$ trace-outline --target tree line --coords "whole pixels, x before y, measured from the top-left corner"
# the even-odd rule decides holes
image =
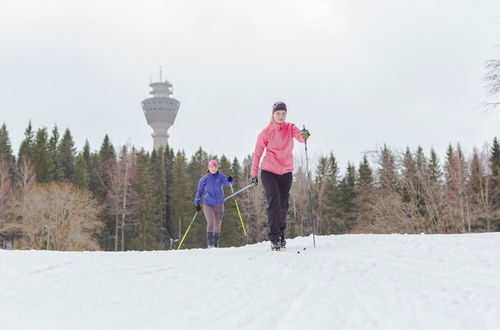
[[[206,172],[208,159],[218,159],[221,172],[234,177],[234,190],[240,189],[247,184],[252,158],[250,154],[241,161],[221,155],[210,155],[201,148],[191,156],[168,147],[150,152],[127,145],[116,148],[106,134],[98,150],[92,150],[88,142],[78,152],[69,128],[61,136],[56,126],[50,132],[44,127],[35,130],[29,122],[17,155],[13,153],[6,124],[0,128],[0,243],[9,248],[30,249],[123,251],[128,250],[157,250],[174,248],[195,213],[193,201],[198,181]],[[342,172],[333,153],[322,157],[311,168],[311,188],[313,199],[313,218],[309,217],[308,181],[303,159],[297,160],[290,200],[287,235],[291,237],[309,235],[313,231],[320,235],[354,233],[454,233],[500,231],[500,144],[495,136],[491,145],[480,151],[475,148],[469,157],[464,154],[460,145],[450,145],[442,162],[434,150],[427,154],[419,147],[415,150],[396,151],[384,145],[375,152],[365,155],[357,166],[351,162]],[[264,240],[267,236],[266,202],[262,184],[237,196],[248,237],[244,236],[233,200],[226,202],[220,245],[237,246]],[[205,221],[200,213],[183,244],[185,248],[205,247]],[[232,191],[226,187],[226,195]]]

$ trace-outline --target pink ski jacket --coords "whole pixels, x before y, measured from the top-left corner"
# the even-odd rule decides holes
[[[280,175],[293,171],[293,156],[292,152],[294,144],[293,138],[304,144],[305,140],[302,136],[300,131],[294,124],[285,122],[281,124],[278,124],[273,122],[273,123],[266,127],[258,136],[253,157],[251,172],[251,176],[257,176],[260,161],[265,148],[266,152],[260,168],[266,171]]]

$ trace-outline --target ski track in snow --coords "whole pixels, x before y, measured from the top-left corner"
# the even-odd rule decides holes
[[[203,249],[145,252],[86,252],[0,251],[0,295],[3,301],[0,311],[0,326],[1,330],[54,329],[270,329],[278,330],[313,329],[500,329],[500,233],[454,235],[358,235],[316,236],[317,248],[313,248],[311,236],[289,240],[287,251],[271,252],[268,242],[237,248]]]

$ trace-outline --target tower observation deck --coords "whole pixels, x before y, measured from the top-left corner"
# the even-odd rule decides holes
[[[168,129],[173,125],[181,102],[169,96],[172,95],[172,84],[166,80],[162,82],[160,77],[160,82],[155,82],[148,85],[153,89],[148,93],[153,96],[142,100],[142,106],[147,122],[153,129],[153,146],[155,150],[166,146],[168,141]]]

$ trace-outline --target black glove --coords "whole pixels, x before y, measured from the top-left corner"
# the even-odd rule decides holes
[[[256,176],[251,176],[249,180],[249,183],[255,185],[259,184],[258,183],[258,177]]]
[[[198,213],[201,209],[201,208],[200,204],[196,204],[195,207],[195,208]]]
[[[308,130],[304,128],[304,129],[301,130],[301,134],[303,138],[307,140],[310,136],[311,135]]]
[[[233,180],[232,176],[228,176],[227,179],[230,184],[231,182],[232,184]]]

